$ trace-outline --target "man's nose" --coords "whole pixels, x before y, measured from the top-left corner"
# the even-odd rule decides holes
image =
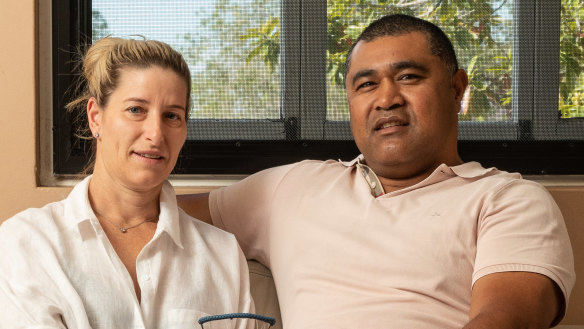
[[[376,110],[392,110],[404,105],[405,100],[398,85],[390,81],[385,80],[381,82],[379,87],[377,91],[377,98],[375,106]]]

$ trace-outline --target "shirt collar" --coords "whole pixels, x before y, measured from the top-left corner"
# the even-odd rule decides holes
[[[64,212],[66,217],[77,225],[81,239],[85,240],[89,235],[89,230],[95,231],[99,224],[98,220],[90,205],[88,197],[88,187],[92,176],[90,175],[77,184],[66,199]],[[179,213],[175,193],[171,184],[168,181],[164,181],[160,197],[160,210],[159,219],[154,237],[156,237],[165,232],[169,235],[176,245],[184,249],[181,238]]]
[[[367,183],[370,189],[371,193],[374,197],[378,197],[384,194],[384,190],[382,185],[378,177],[371,168],[364,164],[364,159],[363,155],[359,155],[358,157],[349,162],[343,162],[339,160],[344,166],[349,167],[356,167],[362,175]]]
[[[488,168],[484,168],[477,162],[468,162],[460,165],[450,167],[444,164],[435,169],[433,173],[421,182],[407,188],[397,191],[402,193],[411,190],[436,183],[440,182],[454,176],[470,179],[471,178],[476,178],[500,172],[494,167]],[[364,156],[361,154],[351,161],[338,161],[343,165],[347,167],[354,167],[359,170],[369,186],[371,190],[371,194],[375,197],[383,195],[384,191],[382,185],[377,176],[370,167],[364,164]]]
[[[464,178],[475,178],[493,174],[501,172],[497,168],[493,167],[487,168],[482,167],[480,163],[472,161],[473,162],[469,162],[456,166],[450,167],[442,165],[452,170],[453,173],[458,176]]]
[[[352,167],[356,165],[358,161],[363,162],[364,160],[364,156],[361,154],[359,154],[356,158],[350,161],[342,161],[339,159],[338,161],[343,165],[346,167]]]
[[[93,221],[97,222],[97,219],[90,205],[88,197],[88,189],[90,180],[92,176],[90,175],[74,186],[73,190],[69,194],[65,201],[65,208],[64,210],[65,218],[74,222],[78,227],[83,238],[85,226],[89,223]]]
[[[181,240],[180,221],[179,212],[175,192],[169,181],[164,181],[160,198],[160,211],[159,222],[158,222],[156,235],[162,232],[166,232],[178,247],[184,248]]]

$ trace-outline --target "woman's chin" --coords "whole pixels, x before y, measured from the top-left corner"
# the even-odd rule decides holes
[[[132,177],[128,179],[126,185],[131,189],[135,191],[139,191],[146,192],[150,190],[160,189],[159,188],[164,182],[167,178],[168,174],[143,173],[142,173],[132,175]]]

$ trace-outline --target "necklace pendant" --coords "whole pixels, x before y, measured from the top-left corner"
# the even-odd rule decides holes
[[[126,233],[127,232],[127,228],[121,227],[120,230],[122,233]]]

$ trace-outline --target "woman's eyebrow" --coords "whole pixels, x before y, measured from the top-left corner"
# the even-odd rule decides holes
[[[140,103],[147,104],[151,103],[148,100],[137,97],[130,97],[125,99],[124,98],[124,102],[135,102]],[[177,104],[170,104],[172,105],[168,105],[167,108],[174,108],[182,110],[185,110],[185,107],[181,105]]]
[[[136,97],[131,97],[124,99],[124,102],[128,102],[131,101],[141,103],[149,104],[149,102],[148,100]]]

